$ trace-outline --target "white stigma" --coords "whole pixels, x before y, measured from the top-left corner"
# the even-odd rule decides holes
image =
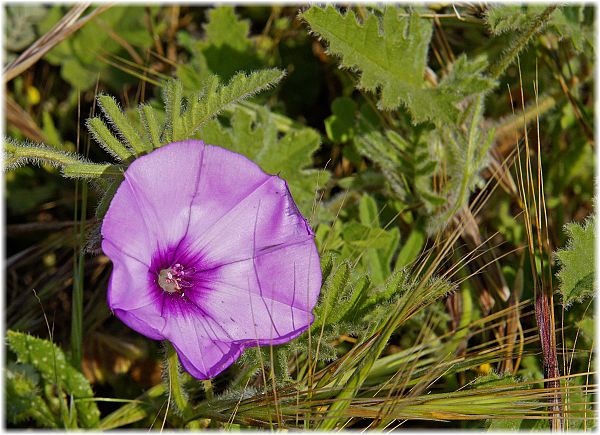
[[[185,279],[185,278],[194,274],[195,272],[195,268],[185,268],[180,264],[178,263],[170,268],[164,269],[161,270],[158,277],[158,283],[163,290],[169,293],[181,293],[183,296],[183,289],[192,286],[191,282]]]

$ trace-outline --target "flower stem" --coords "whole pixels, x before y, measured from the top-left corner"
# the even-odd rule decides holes
[[[204,380],[202,381],[203,387],[205,391],[207,401],[208,400],[213,400],[214,396],[212,382],[209,378],[208,380]]]
[[[177,407],[186,418],[186,412],[189,408],[182,388],[179,370],[179,363],[177,353],[171,344],[167,342],[167,359],[169,383],[169,388],[175,403]]]
[[[173,346],[169,342],[165,342],[165,346],[167,347],[167,367],[169,383],[169,392],[172,396],[175,404],[181,413],[184,420],[189,422],[186,426],[190,429],[198,429],[198,422],[194,421],[189,421],[193,415],[192,409],[187,400],[185,393],[184,393],[179,370],[179,363],[178,356]]]

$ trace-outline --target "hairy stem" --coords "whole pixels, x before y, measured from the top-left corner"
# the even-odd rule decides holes
[[[546,8],[531,24],[529,28],[519,37],[513,43],[499,60],[490,67],[489,73],[492,79],[497,80],[513,61],[522,50],[526,47],[530,40],[546,23],[551,15],[556,9],[558,5],[551,5]]]

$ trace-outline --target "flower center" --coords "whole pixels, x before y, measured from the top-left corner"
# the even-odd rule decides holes
[[[192,287],[193,283],[189,280],[196,272],[195,267],[187,268],[177,262],[176,264],[169,268],[161,270],[158,277],[158,283],[163,290],[169,293],[181,293],[182,295],[185,288]]]

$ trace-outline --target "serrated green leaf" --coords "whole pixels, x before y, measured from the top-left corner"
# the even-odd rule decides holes
[[[595,223],[595,217],[591,217],[582,225],[575,223],[570,223],[565,226],[565,231],[569,236],[569,240],[566,248],[557,251],[555,254],[561,266],[558,276],[560,281],[559,287],[563,303],[567,305],[593,296],[595,292],[594,272],[595,262],[595,251],[594,247],[595,239],[594,229]]]
[[[94,394],[90,385],[86,378],[67,361],[61,349],[49,341],[34,337],[28,334],[9,330],[7,334],[7,342],[10,349],[17,354],[18,362],[32,365],[40,374],[44,382],[53,385],[57,383],[69,394],[76,398],[93,398]],[[82,427],[90,428],[97,427],[100,414],[95,401],[79,401],[76,405],[78,419]]]
[[[432,21],[420,18],[416,13],[411,13],[408,18],[399,16],[398,11],[395,6],[386,6],[381,21],[375,14],[368,14],[361,25],[351,9],[344,16],[332,6],[324,8],[313,6],[301,15],[308,23],[313,31],[328,41],[330,51],[340,57],[342,66],[354,70],[360,70],[359,88],[375,93],[380,90],[379,104],[383,110],[393,110],[404,104],[412,115],[414,122],[421,122],[431,120],[442,122],[454,122],[458,114],[458,109],[454,106],[468,95],[488,89],[494,83],[481,75],[483,59],[478,59],[471,66],[463,56],[456,63],[456,71],[434,88],[428,87],[424,80],[428,49],[432,34]]]
[[[218,47],[228,45],[236,50],[242,51],[246,49],[251,45],[247,37],[251,26],[247,20],[240,20],[235,13],[234,8],[230,6],[220,6],[209,10],[207,14],[208,21],[204,26],[205,33],[207,42]]]

